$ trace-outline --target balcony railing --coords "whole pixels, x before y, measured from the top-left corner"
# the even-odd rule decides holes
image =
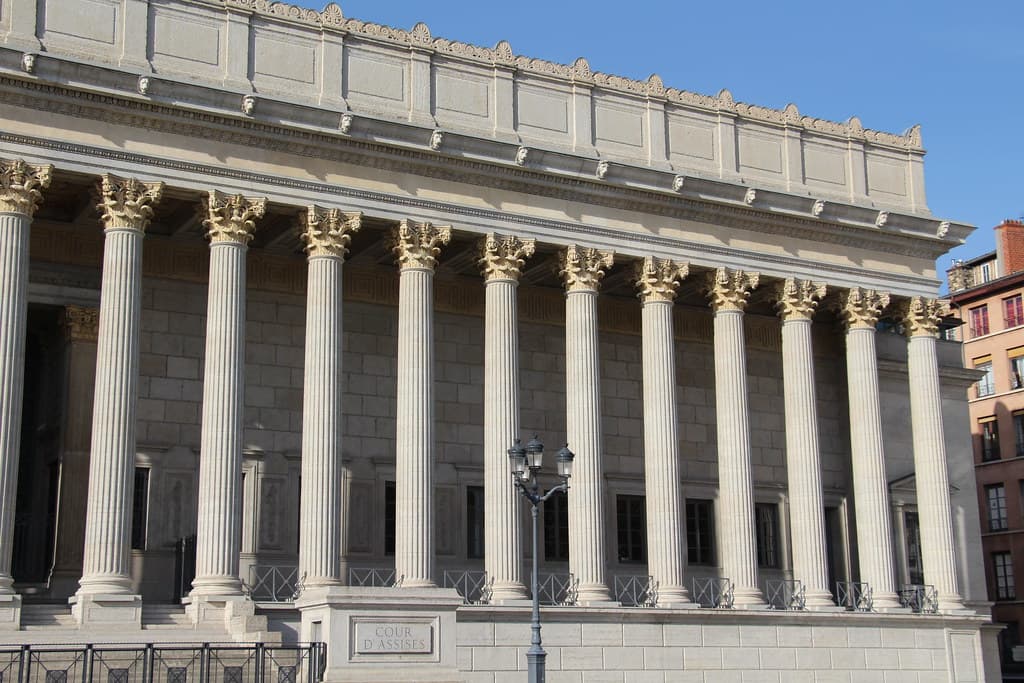
[[[849,611],[871,612],[873,608],[873,598],[871,586],[865,582],[836,582],[836,601],[839,606],[844,607]]]
[[[933,585],[921,584],[911,584],[902,586],[899,592],[899,599],[901,606],[909,608],[915,613],[934,614],[938,612],[938,604],[937,591]]]
[[[205,643],[194,645],[86,645],[79,647],[43,646],[0,647],[0,680],[28,683],[320,683],[326,666],[326,644],[316,643],[289,646],[243,645],[224,645]]]
[[[565,606],[575,605],[577,601],[578,589],[578,580],[571,574],[553,574],[539,574],[538,581],[538,588],[539,602],[546,605]]]
[[[290,602],[296,598],[300,590],[298,571],[298,567],[293,565],[252,565],[249,572],[249,579],[246,585],[250,596],[254,601],[265,602]]]
[[[713,577],[705,578],[694,577],[692,581],[693,589],[692,593],[694,601],[702,607],[709,608],[732,609],[734,599],[734,586],[730,579]]]
[[[391,568],[349,568],[348,586],[388,587],[399,587],[401,584],[401,578],[396,579],[395,570]]]
[[[783,610],[805,610],[805,588],[800,580],[769,580],[765,581],[766,587],[766,596],[770,609]]]
[[[643,607],[656,607],[658,599],[658,584],[652,576],[637,575],[614,576],[614,598],[624,606]]]
[[[489,604],[491,597],[493,580],[489,580],[485,571],[475,570],[458,571],[454,570],[445,570],[443,576],[443,588],[455,588],[459,595],[463,598],[464,604],[472,605]]]

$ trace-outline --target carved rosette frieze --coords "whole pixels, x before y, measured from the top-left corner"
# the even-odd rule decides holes
[[[392,250],[396,258],[396,262],[400,269],[412,268],[433,270],[436,265],[436,259],[441,247],[449,243],[451,236],[451,226],[436,226],[428,222],[418,223],[407,220],[402,220],[397,227],[393,229],[391,236]]]
[[[604,276],[607,269],[611,267],[614,261],[614,253],[610,251],[569,245],[558,253],[558,274],[562,279],[567,292],[582,291],[597,291],[600,281]]]
[[[480,241],[481,257],[478,262],[485,281],[500,280],[518,280],[525,260],[535,253],[535,240],[490,233]]]
[[[941,319],[949,315],[950,311],[949,301],[918,296],[914,296],[902,307],[901,316],[905,324],[905,330],[908,337],[923,336],[936,336]]]
[[[648,256],[636,263],[635,268],[636,285],[639,291],[638,296],[643,303],[654,302],[672,302],[676,297],[680,281],[686,278],[689,273],[689,265],[684,262]]]
[[[785,321],[792,320],[808,320],[812,318],[820,300],[826,295],[827,286],[823,283],[793,278],[788,278],[777,286],[775,294],[776,300],[776,308],[780,317]]]
[[[72,305],[67,305],[64,310],[63,325],[67,340],[74,342],[96,342],[98,338],[99,309]]]
[[[20,159],[0,160],[0,213],[19,213],[31,217],[42,199],[41,191],[50,185],[53,169],[53,165],[30,165]]]
[[[304,248],[309,258],[325,256],[342,258],[346,256],[352,233],[356,232],[361,228],[362,212],[344,212],[336,208],[325,209],[314,205],[310,205],[302,225],[301,237],[305,244]]]
[[[264,215],[266,208],[266,199],[245,197],[240,194],[230,195],[212,189],[204,202],[207,218],[203,220],[203,225],[207,230],[206,235],[212,243],[228,242],[246,245],[251,241],[256,221]]]
[[[712,307],[716,312],[724,310],[735,310],[744,311],[751,291],[758,286],[760,274],[758,273],[719,267],[714,272],[709,274],[707,284],[708,294]]]
[[[105,173],[99,181],[98,188],[100,202],[96,207],[106,230],[115,229],[128,229],[144,232],[153,214],[155,205],[159,203],[164,187],[162,182],[142,182],[133,178],[122,178]]]
[[[874,329],[882,310],[889,305],[890,297],[888,293],[858,287],[854,287],[849,290],[842,300],[840,310],[844,323],[848,329]]]

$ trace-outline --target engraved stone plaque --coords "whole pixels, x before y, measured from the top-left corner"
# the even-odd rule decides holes
[[[432,627],[429,623],[393,621],[360,621],[355,623],[355,654],[431,654],[433,639]]]

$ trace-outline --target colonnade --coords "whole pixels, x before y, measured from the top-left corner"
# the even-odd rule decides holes
[[[163,185],[104,175],[100,184],[105,239],[84,566],[76,601],[132,598],[128,563],[139,351],[142,241]],[[241,599],[239,570],[246,253],[266,200],[211,191],[205,205],[210,264],[202,420],[195,600]],[[308,209],[303,234],[309,266],[306,322],[299,573],[305,589],[340,584],[342,331],[341,274],[350,237],[361,225],[361,215],[313,206]],[[402,221],[392,231],[391,242],[400,273],[396,463],[396,575],[407,588],[435,586],[434,525],[433,277],[438,256],[451,237],[450,227]],[[517,287],[522,268],[535,249],[533,240],[492,234],[481,240],[479,257],[485,290],[484,468],[487,528],[485,564],[496,601],[525,598],[516,495],[511,486],[506,450],[519,431]],[[577,456],[569,501],[571,571],[577,580],[580,604],[598,605],[610,602],[606,570],[597,303],[601,279],[615,261],[611,251],[567,245],[559,253],[559,274],[566,291],[566,383],[568,440]],[[642,307],[644,451],[649,572],[659,585],[660,605],[685,606],[691,601],[686,586],[672,307],[680,282],[690,274],[686,263],[648,256],[637,263],[634,277]],[[759,273],[718,267],[701,283],[714,313],[714,353],[720,512],[718,520],[722,574],[734,582],[736,607],[764,605],[757,574],[744,323],[748,295],[759,285]],[[794,544],[792,573],[805,584],[808,608],[830,606],[810,320],[826,285],[789,277],[772,292],[782,325],[787,469]],[[860,578],[873,586],[876,608],[896,607],[874,327],[889,298],[885,293],[854,287],[839,296],[846,335],[852,457]],[[24,360],[30,223],[53,169],[0,159],[0,596],[14,596],[10,571]],[[915,296],[901,309],[907,332],[914,450],[926,580],[936,586],[943,611],[962,607],[956,579],[935,340],[941,304]]]

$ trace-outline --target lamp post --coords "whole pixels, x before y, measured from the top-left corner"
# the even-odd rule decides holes
[[[563,481],[546,492],[542,492],[539,485],[538,477],[542,464],[544,445],[534,436],[524,449],[517,438],[513,447],[508,450],[514,483],[519,492],[529,501],[532,507],[532,601],[531,646],[527,654],[529,683],[544,683],[546,653],[541,645],[538,579],[538,509],[541,504],[557,492],[568,492],[574,456],[567,445],[558,451],[557,460],[558,475]]]

